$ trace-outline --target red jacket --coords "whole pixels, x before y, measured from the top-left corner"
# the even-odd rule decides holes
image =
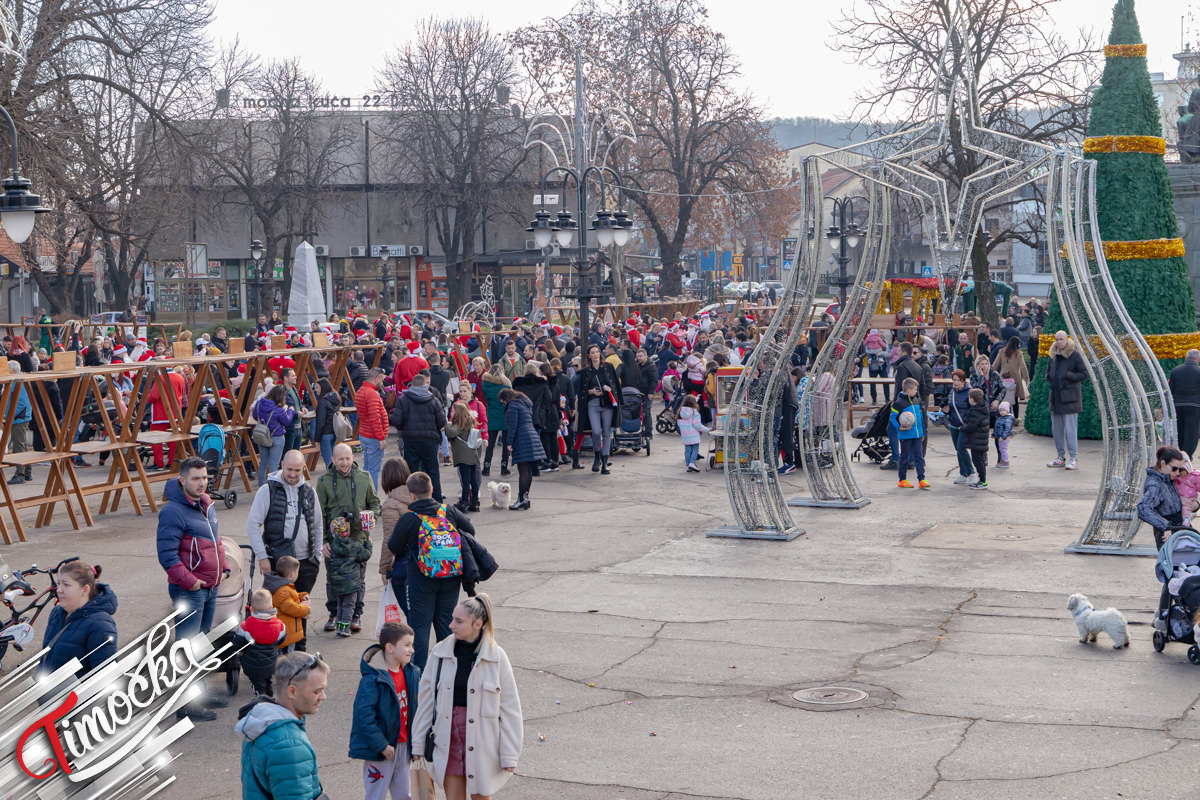
[[[167,409],[167,404],[160,391],[160,381],[154,380],[147,396],[147,402],[151,404],[151,423],[165,423],[171,421]],[[183,399],[186,389],[186,382],[182,375],[172,371],[166,376],[176,399],[177,405],[182,406]]]
[[[383,401],[375,385],[369,382],[364,382],[355,396],[355,405],[359,418],[359,438],[368,438],[376,440],[386,440],[388,433],[388,417]]]
[[[406,356],[395,365],[393,378],[396,386],[402,388],[407,388],[413,377],[423,369],[429,369],[429,364],[422,356]]]

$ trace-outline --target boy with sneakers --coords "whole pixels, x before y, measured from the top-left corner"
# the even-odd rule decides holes
[[[414,649],[414,631],[404,623],[388,622],[381,627],[378,644],[366,648],[360,663],[361,678],[354,702],[349,758],[364,759],[363,771],[366,800],[385,800],[390,792],[392,800],[407,800],[410,795],[410,783],[412,743],[412,725],[416,711],[420,671],[411,661]]]
[[[890,407],[890,426],[896,430],[900,449],[898,460],[898,487],[903,488],[914,488],[913,484],[905,478],[910,464],[915,466],[919,488],[928,489],[932,486],[925,478],[924,441],[925,435],[924,416],[916,402],[920,385],[916,379],[908,377],[901,382],[901,392],[893,401]]]
[[[987,489],[986,470],[989,446],[990,413],[983,390],[977,388],[970,390],[968,395],[969,407],[964,423],[960,430],[960,436],[966,437],[965,449],[971,453],[971,460],[979,478],[968,486],[973,489]]]
[[[284,624],[286,637],[278,648],[284,653],[291,653],[297,642],[304,638],[303,620],[310,615],[309,596],[307,592],[299,593],[294,585],[299,573],[299,561],[291,556],[281,556],[276,561],[276,571],[263,574],[263,588],[272,593],[272,599],[279,621]]]

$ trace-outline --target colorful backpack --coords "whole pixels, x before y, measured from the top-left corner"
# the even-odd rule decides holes
[[[446,516],[446,505],[440,505],[437,514],[433,516],[417,514],[421,522],[421,526],[418,532],[418,550],[414,557],[421,572],[426,578],[444,578],[462,575],[463,565],[460,534]]]

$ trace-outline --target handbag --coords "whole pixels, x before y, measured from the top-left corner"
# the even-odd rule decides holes
[[[256,423],[251,433],[252,442],[261,447],[271,447],[273,443],[273,436],[268,425],[261,421],[258,421],[258,407],[256,404],[255,412]]]
[[[436,708],[438,683],[440,683],[440,675],[443,659],[439,658],[433,688],[433,701],[434,715],[425,739],[424,752],[424,757],[426,761],[432,763],[433,759],[435,744],[435,739],[434,730],[436,725],[437,713]]]
[[[344,441],[353,437],[353,426],[342,412],[339,410],[334,413],[332,420],[333,432],[337,441]]]
[[[466,442],[467,446],[472,449],[478,449],[482,442],[482,434],[478,428],[472,428],[467,435]]]

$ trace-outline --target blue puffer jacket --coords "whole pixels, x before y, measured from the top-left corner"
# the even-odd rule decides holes
[[[322,793],[315,753],[306,735],[304,722],[286,709],[268,699],[261,699],[241,709],[240,720],[234,727],[242,741],[241,768],[242,800],[313,800]]]
[[[190,591],[198,578],[204,588],[217,586],[226,567],[224,551],[221,545],[216,512],[206,494],[198,503],[188,500],[178,480],[168,480],[164,494],[168,502],[159,511],[157,533],[157,551],[160,564],[167,573],[169,582]]]
[[[73,658],[79,658],[83,667],[75,674],[81,678],[113,656],[117,650],[117,629],[113,615],[117,611],[118,602],[116,594],[109,585],[100,582],[97,586],[97,594],[82,607],[69,615],[61,606],[55,607],[50,614],[43,640],[43,647],[51,645],[38,670],[39,674],[49,674],[61,667]]]
[[[31,421],[31,409],[28,399],[28,395],[24,387],[18,387],[16,406],[13,423],[18,424]],[[7,403],[2,411],[0,411],[0,420],[7,416],[8,408]]]
[[[545,460],[546,456],[539,437],[533,426],[532,417],[532,403],[526,395],[518,393],[508,402],[505,414],[505,419],[507,430],[507,444],[513,448],[511,459],[512,463],[539,462]]]
[[[361,678],[355,698],[348,757],[370,761],[383,761],[383,750],[388,746],[396,746],[399,741],[401,718],[400,699],[395,690],[394,683],[383,662],[382,646],[376,644],[367,648],[360,661]],[[420,670],[411,663],[403,667],[406,688],[407,720],[406,740],[412,753],[412,725],[416,713]],[[369,663],[378,655],[377,667]]]

